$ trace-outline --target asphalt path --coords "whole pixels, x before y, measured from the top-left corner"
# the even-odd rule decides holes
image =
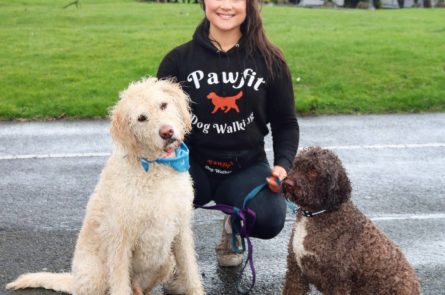
[[[420,278],[424,295],[445,295],[445,113],[431,114],[303,117],[299,119],[301,131],[300,149],[307,146],[318,145],[335,150],[347,169],[353,185],[353,201],[366,214],[391,238],[400,246]],[[0,122],[0,294],[56,294],[50,291],[34,290],[11,292],[4,290],[5,284],[23,272],[48,271],[69,271],[74,245],[83,217],[86,203],[95,186],[102,168],[112,148],[107,121],[56,121],[52,122]],[[235,282],[239,269],[223,269],[218,267],[215,260],[214,247],[220,237],[222,214],[199,209],[195,211],[194,226],[196,249],[207,294],[236,294]],[[287,244],[295,217],[290,211],[284,230],[273,240],[253,240],[257,282],[253,294],[280,294],[286,267]],[[267,156],[272,160],[271,140],[267,137]],[[311,294],[320,294],[313,290]]]

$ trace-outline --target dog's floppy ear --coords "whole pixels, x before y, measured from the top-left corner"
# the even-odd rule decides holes
[[[136,152],[137,143],[136,139],[131,131],[131,123],[130,119],[125,112],[120,102],[115,107],[111,109],[110,114],[111,125],[110,128],[110,132],[114,142],[120,146],[126,151],[130,153]]]
[[[337,207],[344,202],[351,198],[351,190],[352,192],[351,184],[346,171],[342,164],[341,160],[332,151],[326,150],[326,156],[323,162],[327,163],[327,165],[323,167],[323,173],[327,181],[327,187],[328,199],[329,207],[333,208]]]
[[[175,83],[170,80],[161,80],[167,85],[161,89],[166,92],[173,97],[175,102],[177,105],[182,117],[184,126],[185,133],[191,132],[192,128],[191,115],[190,100],[189,96],[184,92],[179,84]]]

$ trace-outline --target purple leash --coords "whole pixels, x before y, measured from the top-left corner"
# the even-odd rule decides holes
[[[256,218],[255,212],[247,206],[252,199],[267,185],[267,182],[256,187],[248,193],[244,200],[242,208],[232,206],[223,204],[217,204],[213,206],[203,206],[198,208],[214,210],[219,210],[226,214],[231,215],[232,237],[232,246],[236,253],[240,253],[244,252],[245,248],[244,238],[247,240],[248,249],[248,256],[241,270],[238,283],[237,284],[237,288],[240,293],[245,294],[249,293],[254,287],[256,279],[256,273],[253,260],[253,246],[250,237]],[[248,289],[243,288],[241,285],[241,280],[247,264],[249,264],[252,275],[252,283]],[[239,234],[242,239],[242,249],[236,246],[236,235]]]

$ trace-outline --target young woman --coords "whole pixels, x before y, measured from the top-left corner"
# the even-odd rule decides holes
[[[269,184],[249,203],[249,207],[256,212],[256,222],[251,236],[263,239],[273,238],[282,230],[285,220],[286,204],[276,180],[283,180],[286,176],[298,147],[299,129],[296,117],[292,83],[290,73],[280,50],[269,42],[264,32],[260,15],[258,0],[203,0],[202,5],[205,12],[205,17],[195,32],[192,40],[174,49],[166,55],[161,63],[157,74],[158,78],[173,77],[183,85],[183,89],[189,94],[192,100],[193,130],[186,142],[190,150],[190,171],[195,187],[195,206],[201,206],[213,200],[218,204],[224,204],[241,207],[246,196],[252,189],[267,180]],[[216,249],[218,262],[222,266],[235,266],[242,263],[242,255],[234,253],[231,248],[229,235],[231,223],[225,222],[221,241]],[[264,138],[268,132],[268,122],[272,132],[274,156],[274,166],[269,166],[264,148]]]

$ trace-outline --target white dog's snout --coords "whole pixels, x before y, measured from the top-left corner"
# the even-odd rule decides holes
[[[172,126],[168,125],[164,125],[160,127],[159,132],[160,137],[165,140],[172,139],[174,136],[174,130]]]

